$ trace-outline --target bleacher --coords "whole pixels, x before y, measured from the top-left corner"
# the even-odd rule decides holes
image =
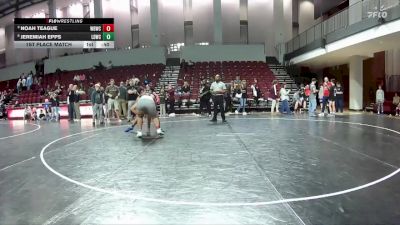
[[[272,85],[272,81],[276,78],[266,63],[253,61],[225,61],[223,62],[198,62],[191,66],[187,66],[185,70],[181,68],[178,80],[178,86],[182,86],[184,81],[188,81],[192,91],[191,97],[191,101],[196,101],[198,98],[201,80],[214,78],[215,74],[220,74],[222,79],[225,83],[229,83],[236,79],[236,76],[240,76],[240,80],[246,80],[248,85],[248,96],[250,100],[253,98],[251,89],[251,85],[256,77],[258,84],[265,97],[268,92],[269,94],[269,89]]]
[[[64,87],[60,100],[61,102],[65,102],[67,98],[65,91],[69,84],[74,84],[73,77],[77,75],[85,74],[85,80],[81,82],[86,91],[89,87],[89,83],[101,82],[102,86],[106,86],[111,78],[114,79],[117,85],[122,81],[124,82],[128,79],[134,76],[142,81],[143,81],[147,74],[155,87],[159,81],[160,77],[165,66],[162,64],[146,64],[144,65],[137,65],[116,67],[106,70],[97,70],[89,69],[70,71],[65,71],[57,73],[45,75],[42,80],[42,87],[47,87],[48,84],[52,89],[57,80]],[[21,92],[16,100],[18,100],[20,104],[31,104],[44,102],[44,97],[40,95],[38,87],[33,87],[33,90]],[[10,87],[15,87],[18,79],[10,80]],[[91,98],[86,94],[80,97],[82,101],[86,101]]]

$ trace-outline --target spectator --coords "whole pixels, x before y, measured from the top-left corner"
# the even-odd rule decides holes
[[[163,87],[161,87],[160,92],[160,117],[164,118],[164,116],[165,118],[167,114],[166,111],[166,104],[165,106],[166,100],[166,95],[165,88]]]
[[[289,96],[290,90],[286,90],[286,83],[284,83],[282,88],[280,90],[280,98],[282,102],[282,106],[281,113],[286,114],[290,114],[291,112],[289,106]]]
[[[79,89],[78,90],[78,85],[74,85],[73,88],[73,89],[75,92],[75,98],[74,105],[75,117],[77,121],[81,120],[80,105],[81,95],[83,95],[86,93],[83,90]]]
[[[188,82],[186,81],[184,81],[184,83],[179,92],[179,107],[181,107],[183,100],[186,100],[187,101],[187,105],[189,108],[189,104],[188,103],[190,99],[191,89]]]
[[[135,103],[139,95],[139,91],[138,88],[135,83],[136,83],[136,80],[134,79],[130,79],[129,82],[129,84],[127,88],[127,92],[128,108],[128,122],[130,122],[131,121],[133,116],[132,113],[131,109],[132,107]]]
[[[200,98],[200,111],[199,115],[204,114],[208,115],[210,118],[211,114],[211,106],[210,101],[211,97],[210,86],[209,82],[207,80],[203,80],[201,83]],[[229,91],[228,94],[230,94]],[[206,111],[203,110],[206,109]]]
[[[91,94],[91,99],[93,111],[93,119],[92,123],[94,127],[96,123],[96,118],[98,123],[100,120],[100,125],[104,125],[104,120],[102,111],[104,99],[103,98],[104,96],[100,88],[100,84],[98,83],[94,85],[94,90]]]
[[[116,117],[119,122],[121,122],[119,112],[119,108],[117,99],[120,93],[119,94],[119,89],[115,84],[114,78],[110,80],[110,85],[106,87],[105,92],[108,97],[109,97],[108,100],[107,105],[108,103],[108,115],[110,119],[113,111],[113,109],[114,109]]]
[[[294,106],[294,110],[296,113],[299,109],[300,114],[302,111],[301,112],[302,107],[304,109],[306,108],[306,104],[305,93],[304,85],[301,85],[300,89],[299,89],[294,93],[293,97],[293,101],[295,105]]]
[[[316,87],[316,81],[318,81],[314,78],[313,77],[311,83],[309,87],[310,91],[309,98],[309,116],[312,117],[316,116],[317,101],[317,97],[318,91]]]
[[[400,98],[396,92],[395,94],[392,101],[393,108],[396,109],[400,102]]]
[[[59,116],[59,105],[60,107],[59,99],[58,95],[55,93],[51,93],[50,96],[51,107],[51,111],[52,115],[51,116],[51,120],[58,121],[59,121],[60,117]]]
[[[242,85],[241,84],[241,82],[240,77],[241,76],[237,75],[235,81],[234,79],[234,84]]]
[[[335,92],[336,90],[336,98],[335,96],[336,102],[336,112],[343,114],[344,106],[344,91],[342,86],[341,83],[337,82]]]
[[[320,116],[325,116],[325,109],[328,105],[328,114],[330,114],[329,100],[330,94],[331,83],[329,81],[328,77],[325,77],[324,79],[323,88],[322,86],[323,90],[322,106]]]
[[[86,80],[86,78],[85,74],[81,74],[80,76],[79,74],[79,80],[82,82]]]
[[[22,85],[22,89],[23,91],[27,90],[27,85],[25,76],[23,74],[22,79],[22,83],[21,81]]]
[[[274,79],[272,88],[270,89],[270,93],[269,100],[273,101],[272,102],[271,113],[278,112],[279,110],[279,98],[278,81]],[[276,108],[276,112],[275,110]]]
[[[150,85],[151,81],[148,76],[147,73],[145,77],[143,84],[144,83],[145,86]]]
[[[331,81],[329,85],[329,104],[330,116],[335,116],[336,109],[335,105],[336,101],[335,99],[336,95],[335,91],[336,91],[335,83],[335,79],[331,79]]]
[[[34,120],[32,116],[32,110],[30,106],[28,105],[26,105],[24,111],[24,120],[28,121],[33,120]]]
[[[32,71],[31,72],[28,76],[26,82],[27,90],[31,90],[31,88],[33,84]]]
[[[258,81],[255,77],[253,84],[251,86],[253,96],[254,100],[255,106],[257,106],[259,102],[259,98],[263,97],[262,96],[262,95],[261,91],[258,85]]]
[[[19,94],[22,90],[22,80],[20,77],[19,80],[18,80],[16,88],[17,88],[17,93]]]
[[[231,113],[233,109],[232,98],[232,84],[228,84],[230,83],[226,84],[226,92],[224,93],[225,107],[225,113]],[[211,110],[210,108],[209,115],[210,116],[211,114]],[[210,106],[211,107],[210,103],[208,103]],[[210,97],[211,99],[211,96]]]
[[[72,122],[74,121],[74,114],[75,110],[74,108],[76,100],[76,95],[74,90],[74,86],[73,84],[69,84],[68,92],[67,96],[68,112],[69,117],[69,121]]]
[[[80,81],[80,76],[79,75],[75,75],[73,79],[74,82],[77,83]]]
[[[92,83],[90,83],[89,86],[88,93],[88,97],[89,95],[91,99],[92,94],[95,90],[94,84]]]
[[[399,103],[396,108],[395,111],[396,111],[396,115],[394,116],[400,116],[400,103]]]
[[[240,113],[241,108],[242,110],[243,116],[247,115],[245,108],[246,108],[247,94],[247,84],[246,80],[242,80],[241,84],[237,87],[239,87],[236,91],[236,96],[239,100],[239,105],[235,113],[236,114]]]
[[[378,90],[376,92],[376,96],[377,112],[378,116],[379,114],[383,114],[384,113],[383,104],[385,99],[384,96],[384,91],[382,89],[381,85],[379,85]]]
[[[127,90],[123,81],[120,82],[119,91],[119,95],[117,99],[119,107],[119,112],[121,113],[121,117],[122,115],[127,118],[128,117],[127,110]]]
[[[175,115],[175,90],[170,83],[167,90],[168,96],[169,111],[168,113],[170,117],[174,117]]]

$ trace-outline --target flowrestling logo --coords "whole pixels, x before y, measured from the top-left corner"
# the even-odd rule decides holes
[[[385,9],[384,5],[381,5],[380,9],[378,11],[378,7],[376,7],[375,6],[374,11],[372,11],[368,12],[368,18],[374,18],[383,19],[387,18],[388,14],[386,10]]]

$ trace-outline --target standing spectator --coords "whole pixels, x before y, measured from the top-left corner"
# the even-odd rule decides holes
[[[318,96],[319,102],[319,104],[322,112],[323,104],[324,89],[323,82],[322,82],[319,88]]]
[[[59,121],[59,98],[56,93],[51,93],[50,97],[51,109],[52,117],[51,115],[51,120]]]
[[[385,99],[384,96],[384,91],[382,89],[381,85],[379,85],[378,90],[376,92],[376,96],[377,112],[378,114],[382,114],[384,113],[383,104]]]
[[[317,96],[318,91],[316,87],[316,79],[314,78],[313,77],[311,83],[309,87],[310,91],[309,98],[309,116],[313,117],[316,116],[317,100]]]
[[[202,113],[206,114],[206,112],[208,116],[211,116],[211,105],[210,103],[211,95],[209,82],[207,80],[203,80],[201,83],[200,98],[200,111],[199,115],[204,114]],[[206,111],[203,110],[206,109]],[[228,94],[229,96],[229,91]]]
[[[27,90],[26,81],[26,80],[25,76],[22,76],[22,83],[21,81],[22,85],[22,89],[23,91]]]
[[[127,110],[127,90],[125,86],[124,82],[121,81],[120,83],[119,90],[119,94],[117,99],[119,107],[119,110],[121,114],[122,117],[122,115],[126,118],[128,117]]]
[[[131,109],[132,107],[135,103],[138,97],[138,93],[139,93],[137,88],[139,88],[135,85],[135,81],[134,79],[130,79],[129,82],[129,84],[127,88],[127,92],[128,108],[128,121],[131,121],[133,116],[132,117],[132,113]]]
[[[68,92],[67,96],[68,112],[69,117],[69,121],[72,122],[74,121],[74,114],[75,110],[74,107],[76,99],[76,97],[74,89],[74,85],[73,84],[69,84]]]
[[[290,90],[286,90],[286,83],[284,83],[282,88],[280,90],[280,98],[282,102],[282,106],[281,113],[286,114],[290,114],[291,112],[289,106],[289,96]]]
[[[171,86],[173,85],[169,84],[167,92],[168,93],[168,97],[169,111],[168,113],[170,117],[174,117],[175,115],[175,89]]]
[[[19,94],[22,90],[22,80],[20,77],[19,80],[18,80],[16,88],[17,88],[17,93]]]
[[[257,106],[259,102],[259,98],[261,98],[261,93],[260,89],[258,85],[258,81],[255,77],[253,84],[251,86],[253,96],[254,100],[255,106]]]
[[[279,98],[278,81],[274,79],[272,88],[270,90],[270,94],[269,98],[272,102],[271,113],[274,113],[276,108],[276,112],[280,111],[279,110]]]
[[[81,95],[83,95],[86,93],[82,90],[79,90],[77,85],[75,85],[74,84],[73,89],[75,92],[75,99],[74,106],[75,116],[78,121],[81,119],[80,107],[80,103]]]
[[[322,86],[323,90],[322,107],[321,111],[320,116],[325,116],[325,110],[328,105],[329,106],[330,88],[331,85],[328,78],[326,76],[324,79],[323,88]],[[328,107],[328,114],[330,114],[330,108]]]
[[[108,113],[110,119],[113,110],[114,109],[116,117],[119,122],[121,122],[119,112],[119,108],[117,99],[119,95],[119,89],[115,84],[114,78],[110,80],[110,85],[106,87],[105,92],[108,96],[109,97],[108,100],[107,105],[108,103]]]
[[[236,111],[235,110],[235,114],[238,114],[242,108],[243,112],[243,116],[247,115],[245,108],[246,108],[247,94],[247,84],[246,80],[243,80],[239,85],[239,89],[237,90],[236,95],[239,100],[239,105]]]
[[[165,106],[166,100],[166,95],[165,88],[163,87],[161,87],[160,92],[160,96],[159,94],[160,100],[160,117],[166,117],[167,113],[166,112],[166,104]]]
[[[329,116],[334,116],[336,111],[335,103],[336,103],[335,99],[336,95],[335,91],[336,91],[335,83],[335,79],[331,79],[331,81],[329,85],[329,108],[330,112]]]
[[[92,106],[93,112],[93,119],[92,123],[94,127],[96,124],[96,118],[98,123],[100,121],[101,126],[102,125],[104,124],[104,120],[102,111],[104,99],[103,98],[103,93],[101,92],[100,85],[98,82],[94,87],[95,90],[92,92],[91,97]]]
[[[231,113],[232,111],[233,106],[232,101],[232,85],[228,83],[227,85],[226,83],[226,92],[224,93],[225,107],[225,113]],[[211,115],[211,112],[210,113]]]
[[[395,94],[392,101],[393,106],[393,110],[394,108],[396,112],[396,109],[400,102],[400,98],[396,92]]]
[[[89,86],[88,91],[88,95],[91,99],[92,94],[95,90],[95,87],[93,83],[90,83]]]
[[[32,73],[28,75],[26,83],[27,89],[27,90],[31,90],[31,89],[33,82]]]
[[[336,98],[335,96],[336,102],[336,111],[339,113],[343,114],[344,104],[344,91],[342,86],[341,83],[337,82],[336,87]]]
[[[222,122],[226,122],[225,118],[224,99],[224,95],[226,91],[226,87],[224,83],[221,80],[221,78],[219,74],[218,73],[215,77],[215,80],[212,84],[210,88],[211,92],[213,95],[214,109],[214,113],[213,117],[211,121],[213,122],[217,122],[217,121],[218,107],[221,114]]]

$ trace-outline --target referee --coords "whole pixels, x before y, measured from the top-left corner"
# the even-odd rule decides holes
[[[210,90],[213,96],[214,108],[214,112],[213,119],[209,121],[213,122],[217,122],[218,107],[221,114],[222,120],[222,122],[226,122],[225,118],[224,101],[224,93],[226,92],[226,88],[225,84],[221,81],[221,78],[219,74],[218,73],[215,77],[215,81],[212,84],[210,88]]]

